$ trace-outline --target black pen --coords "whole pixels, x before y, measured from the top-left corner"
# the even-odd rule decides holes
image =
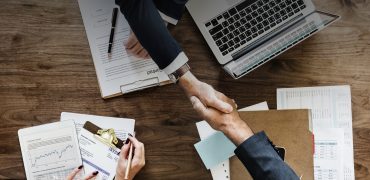
[[[110,54],[112,49],[113,41],[114,34],[115,30],[116,22],[118,10],[118,8],[114,8],[112,14],[112,23],[111,21],[112,25],[110,35],[109,41],[108,54]]]

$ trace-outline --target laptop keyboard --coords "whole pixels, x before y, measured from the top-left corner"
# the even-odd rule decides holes
[[[256,1],[246,0],[241,3],[224,12],[220,15],[205,24],[217,45],[224,56],[241,46],[253,40],[266,31],[274,27],[290,17],[304,9],[306,6],[303,0],[260,0]]]

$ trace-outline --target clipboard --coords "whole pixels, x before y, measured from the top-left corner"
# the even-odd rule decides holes
[[[142,72],[149,74],[149,73],[153,73],[154,74],[146,79],[143,79],[139,80],[126,82],[119,85],[120,93],[113,94],[108,96],[103,96],[103,93],[101,92],[103,99],[107,99],[110,98],[115,97],[129,93],[142,90],[153,87],[160,86],[168,85],[173,83],[169,78],[163,71],[158,68],[159,69],[152,69],[146,72]],[[100,91],[102,91],[102,88],[100,82],[99,85]],[[133,75],[140,76],[139,74],[135,74]]]
[[[83,128],[90,132],[90,133],[94,134],[94,137],[101,142],[106,145],[112,148],[116,148],[121,149],[124,144],[124,142],[120,139],[116,137],[115,133],[113,128],[107,129],[103,129],[94,124],[89,121],[88,121],[84,124]]]
[[[122,94],[126,94],[132,92],[141,90],[152,87],[159,86],[167,85],[172,83],[169,79],[167,75],[164,74],[162,70],[156,69],[158,70],[151,70],[146,73],[153,73],[153,71],[159,75],[145,79],[127,83],[126,84],[122,84],[120,87]]]
[[[111,55],[106,54],[106,46],[108,46],[108,38],[107,33],[109,33],[111,29],[111,10],[116,7],[117,7],[113,0],[109,1],[91,0],[78,0],[79,5],[88,40],[93,61],[102,98],[106,99],[156,86],[160,86],[172,83],[171,82],[167,75],[161,70],[159,68],[152,59],[142,59],[134,57],[130,57],[126,51],[123,42],[127,41],[130,31],[130,27],[123,14],[119,13],[117,17],[118,19],[114,39],[114,44]]]

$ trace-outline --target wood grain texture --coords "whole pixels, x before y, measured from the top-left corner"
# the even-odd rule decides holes
[[[17,134],[17,129],[57,121],[62,111],[118,117],[127,117],[136,119],[137,136],[145,143],[147,164],[136,179],[211,179],[211,175],[204,167],[192,144],[200,140],[194,123],[200,120],[179,88],[174,85],[153,88],[106,100],[101,99],[95,72],[77,1],[73,0],[15,0],[9,1],[1,0],[0,5],[0,137],[0,179],[24,179],[25,177]],[[195,75],[236,100],[240,108],[266,100],[271,108],[276,108],[276,88],[289,87],[347,84],[351,85],[352,96],[353,126],[356,179],[370,179],[370,28],[370,2],[366,0],[314,0],[318,9],[341,15],[341,20],[239,80],[234,80],[221,69],[187,11],[176,27],[169,28],[189,57],[191,66]]]

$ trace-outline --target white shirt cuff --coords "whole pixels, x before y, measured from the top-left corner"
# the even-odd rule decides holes
[[[172,63],[162,70],[168,75],[171,74],[177,70],[186,63],[188,62],[188,57],[184,54],[186,53],[182,52],[180,53],[179,53],[177,57],[176,57]]]
[[[159,13],[162,19],[167,22],[173,24],[171,25],[176,25],[178,21],[178,20],[175,19],[166,15],[160,11],[158,10]]]

